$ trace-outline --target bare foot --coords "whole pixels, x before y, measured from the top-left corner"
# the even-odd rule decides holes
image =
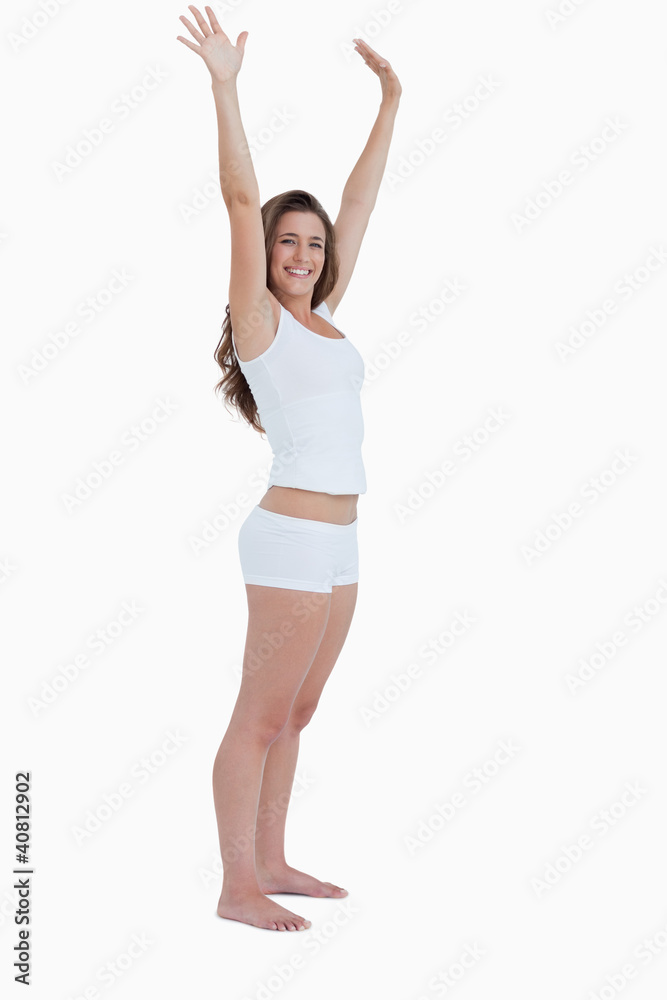
[[[218,902],[217,910],[218,916],[247,923],[264,929],[296,931],[308,929],[311,925],[310,921],[270,900],[260,892],[251,895],[235,896],[223,891]]]
[[[289,866],[269,871],[257,871],[257,877],[260,888],[263,893],[276,893],[280,892],[300,894],[304,894],[315,897],[332,897],[341,898],[349,894],[346,890],[329,882],[325,882]]]

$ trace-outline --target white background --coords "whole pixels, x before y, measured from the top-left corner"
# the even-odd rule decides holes
[[[261,137],[254,159],[262,200],[294,186],[313,191],[334,219],[344,184],[366,142],[380,102],[379,80],[351,48],[360,35],[393,64],[403,87],[387,168],[352,281],[335,318],[366,360],[364,457],[369,489],[359,502],[360,594],[349,637],[302,745],[287,832],[290,863],[349,889],[347,900],[274,897],[312,920],[312,930],[287,937],[216,917],[221,872],[210,773],[236,697],[248,616],[236,545],[239,525],[263,493],[271,457],[267,442],[226,409],[212,391],[220,372],[213,358],[228,297],[230,228],[216,180],[217,134],[209,74],[202,60],[177,40],[186,4],[46,2],[3,5],[3,169],[0,255],[3,283],[1,608],[4,628],[3,791],[0,890],[2,980],[13,979],[14,773],[32,771],[32,997],[53,1000],[86,997],[362,998],[658,998],[667,982],[664,675],[667,590],[664,351],[667,256],[664,36],[657,3],[586,2],[533,2],[453,2],[288,4],[249,0],[214,7],[231,40],[250,31],[238,88],[247,137]],[[114,129],[59,178],[56,165],[105,117]],[[66,499],[116,449],[124,461],[75,505]],[[103,803],[129,781],[132,794],[112,813]],[[107,819],[82,839],[75,834],[97,809]],[[294,117],[281,132],[266,130],[277,109]],[[453,641],[449,629],[457,613],[475,621]],[[98,654],[89,643],[99,628],[113,640]],[[126,960],[133,934],[147,943],[139,958]],[[129,276],[115,295],[105,294],[115,270]],[[99,305],[92,322],[77,311],[89,296]],[[448,281],[465,287],[452,303],[443,299]],[[168,733],[180,734],[177,751],[161,754]],[[169,417],[150,422],[159,401],[168,401]],[[458,791],[458,806],[447,821],[439,813]],[[134,107],[122,116],[117,103],[134,90]],[[584,326],[567,358],[556,350]],[[153,773],[141,781],[141,759],[153,757]],[[455,473],[431,485],[448,459]],[[460,450],[465,434],[476,442],[469,458]],[[501,741],[517,749],[494,762]],[[491,409],[506,416],[483,429]],[[114,961],[122,976],[99,972]]]

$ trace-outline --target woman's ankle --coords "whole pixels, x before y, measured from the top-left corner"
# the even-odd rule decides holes
[[[280,871],[284,871],[288,867],[284,855],[282,858],[266,859],[256,860],[256,871],[258,874],[263,873],[268,873]]]
[[[264,895],[258,883],[255,874],[251,877],[233,878],[223,879],[223,883],[221,892],[221,896],[237,899],[248,898],[258,895]]]

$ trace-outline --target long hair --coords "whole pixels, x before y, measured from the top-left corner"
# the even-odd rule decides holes
[[[278,224],[283,213],[290,211],[313,212],[321,219],[325,230],[325,257],[322,271],[313,289],[311,308],[315,308],[326,299],[336,285],[340,266],[333,224],[320,202],[309,192],[299,189],[293,189],[272,197],[260,208],[264,230],[267,274],[269,274],[271,253]],[[236,358],[233,347],[230,308],[228,302],[219,342],[213,355],[223,373],[214,390],[222,393],[225,406],[230,403],[250,425],[260,433],[266,433],[260,422],[257,406],[248,384]]]

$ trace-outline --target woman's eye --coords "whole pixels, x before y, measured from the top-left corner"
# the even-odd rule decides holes
[[[312,243],[311,246],[313,246],[317,248],[318,249],[322,249],[322,245],[318,243]],[[294,242],[293,240],[289,239],[285,239],[281,241],[282,243],[289,242]]]

